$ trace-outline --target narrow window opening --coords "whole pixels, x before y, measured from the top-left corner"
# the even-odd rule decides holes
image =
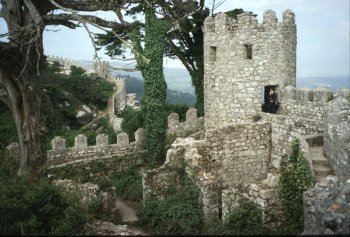
[[[209,53],[209,57],[210,61],[216,61],[216,55],[217,47],[211,46],[210,45]]]
[[[245,45],[246,55],[246,59],[252,59],[252,44],[245,44],[244,47]]]

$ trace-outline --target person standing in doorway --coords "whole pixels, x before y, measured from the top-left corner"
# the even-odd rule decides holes
[[[279,102],[278,104],[277,96],[272,88],[270,88],[268,96],[267,111],[267,112],[271,113],[276,114],[278,108]]]

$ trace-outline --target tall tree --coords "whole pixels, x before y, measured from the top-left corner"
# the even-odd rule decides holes
[[[146,64],[141,56],[136,57],[138,67],[141,71],[144,81],[144,93],[141,106],[145,117],[145,124],[146,142],[151,164],[155,164],[156,162],[164,159],[165,153],[165,138],[167,125],[166,114],[166,94],[167,86],[164,78],[163,67],[163,58],[165,46],[165,34],[169,26],[168,22],[163,18],[161,19],[157,17],[155,12],[156,7],[154,2],[149,1],[148,3],[144,4],[145,20],[144,49],[142,49],[139,34],[133,36],[132,39],[133,45],[150,61]]]
[[[114,10],[116,12],[120,12],[121,6],[118,1],[72,0],[1,0],[1,15],[7,23],[8,31],[6,35],[8,41],[0,41],[0,99],[11,109],[16,126],[20,148],[21,158],[19,175],[26,173],[31,177],[37,177],[39,169],[46,160],[46,128],[43,114],[42,101],[42,92],[38,76],[44,59],[43,50],[43,32],[46,25],[63,25],[72,28],[78,27],[77,20],[85,24],[90,23],[114,29],[125,28],[130,26],[127,24],[106,21],[95,16],[59,13],[56,14],[52,11],[60,8],[57,4],[63,7],[80,11]],[[124,0],[122,4],[131,3],[139,3],[143,1],[132,0],[128,1]]]

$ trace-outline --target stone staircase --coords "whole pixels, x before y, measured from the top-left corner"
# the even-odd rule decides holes
[[[323,150],[323,146],[313,146],[315,147],[310,147],[310,155],[312,160],[312,164],[315,172],[315,178],[317,182],[319,182],[326,178],[329,175],[334,175],[333,171],[329,163],[327,158],[325,156]]]

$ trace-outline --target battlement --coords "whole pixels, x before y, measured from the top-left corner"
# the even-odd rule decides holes
[[[333,99],[334,95],[330,88],[325,86],[321,86],[314,90],[309,89],[308,87],[304,87],[300,89],[296,89],[296,88],[290,85],[282,89],[281,93],[282,99],[283,101],[290,100],[295,100],[296,103],[299,103],[312,102],[316,104],[323,104],[327,103]]]
[[[201,131],[203,131],[204,127],[204,122],[203,117],[198,118],[197,115],[197,109],[193,108],[190,108],[186,113],[186,121],[182,122],[179,122],[179,115],[176,113],[171,113],[168,117],[168,127],[167,134],[174,134],[179,137],[185,137],[191,134]]]
[[[228,31],[232,31],[239,28],[254,27],[252,28],[266,29],[270,27],[278,27],[276,26],[283,27],[293,25],[295,25],[295,14],[289,9],[283,12],[282,21],[278,23],[278,19],[276,16],[276,12],[272,10],[266,10],[263,14],[263,22],[259,24],[255,16],[252,12],[246,12],[242,13],[237,16],[237,21],[232,17],[227,16],[225,13],[220,13],[215,17],[210,16],[205,19],[204,24],[204,32],[210,32],[221,31],[219,32]]]
[[[51,140],[52,150],[48,150],[48,160],[52,165],[56,165],[69,162],[72,162],[77,160],[99,158],[103,157],[107,158],[112,157],[118,154],[122,153],[139,152],[143,150],[144,140],[144,128],[139,128],[135,133],[135,142],[131,143],[129,141],[129,136],[125,133],[119,133],[117,136],[117,144],[108,144],[108,135],[104,134],[100,134],[96,136],[96,145],[92,146],[88,146],[87,141],[87,137],[81,134],[75,137],[75,142],[74,147],[66,147],[66,142],[64,138],[58,136]]]

